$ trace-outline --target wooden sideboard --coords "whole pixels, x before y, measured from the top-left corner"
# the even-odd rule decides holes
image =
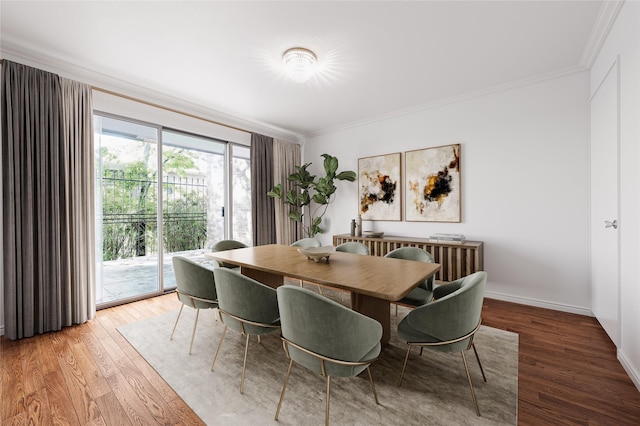
[[[347,242],[354,241],[360,242],[367,246],[371,255],[376,256],[383,256],[394,249],[402,247],[416,247],[426,250],[435,258],[435,262],[441,264],[441,269],[436,275],[436,280],[442,282],[452,281],[478,271],[484,270],[483,257],[483,242],[476,241],[454,242],[435,242],[427,238],[420,238],[385,236],[378,238],[352,236],[348,234],[333,235],[333,246]]]

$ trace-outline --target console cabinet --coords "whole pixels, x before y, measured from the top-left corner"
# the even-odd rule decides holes
[[[432,239],[422,238],[385,236],[379,238],[350,236],[349,234],[333,235],[333,246],[347,242],[354,241],[360,242],[367,246],[371,256],[383,256],[394,249],[402,247],[416,247],[426,250],[435,258],[435,262],[441,264],[441,269],[436,275],[436,280],[442,282],[448,282],[465,276],[478,271],[484,270],[483,259],[483,242],[476,241],[454,242],[439,241],[435,243]]]

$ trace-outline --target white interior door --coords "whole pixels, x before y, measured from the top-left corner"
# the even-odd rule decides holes
[[[618,229],[619,195],[619,105],[618,66],[616,61],[611,68],[592,97],[590,102],[591,122],[591,176],[590,180],[591,200],[591,267],[592,311],[616,346],[620,344],[619,293],[619,233]]]

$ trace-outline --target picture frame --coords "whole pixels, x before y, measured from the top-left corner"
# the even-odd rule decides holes
[[[402,163],[401,159],[402,153],[396,153],[360,158],[358,160],[358,198],[359,202],[358,213],[363,220],[382,221],[402,221]]]
[[[406,171],[405,182],[405,221],[435,222],[461,222],[461,144],[447,145],[405,152],[405,167]]]

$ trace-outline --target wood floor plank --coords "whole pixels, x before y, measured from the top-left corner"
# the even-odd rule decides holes
[[[145,361],[117,330],[117,326],[179,309],[180,304],[174,293],[99,311],[95,319],[80,326],[15,342],[0,337],[0,424],[5,425],[26,425],[30,419],[34,424],[77,425],[128,425],[137,424],[204,425],[202,421]],[[494,300],[486,298],[483,311],[483,324],[519,334],[518,420],[520,425],[640,425],[640,395],[617,359],[615,347],[594,318]]]

